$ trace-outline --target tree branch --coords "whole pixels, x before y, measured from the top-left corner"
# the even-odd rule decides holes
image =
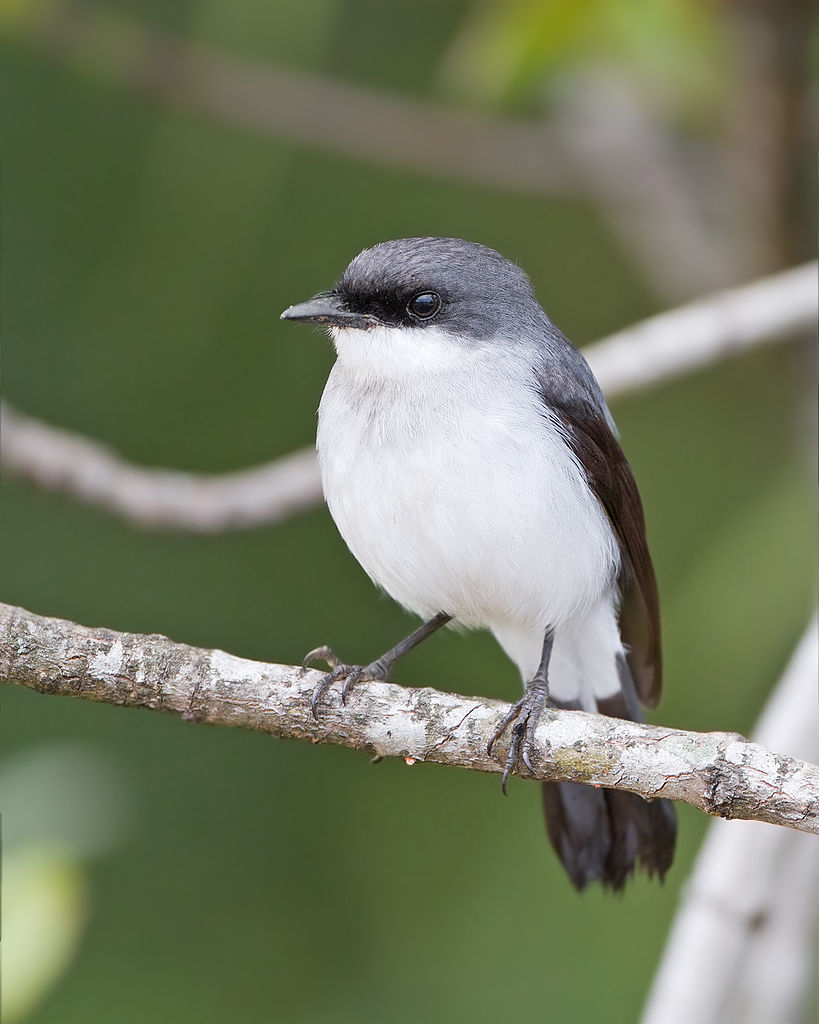
[[[254,662],[219,651],[193,648],[156,635],[145,636],[84,627],[63,620],[42,617],[12,606],[0,605],[0,678],[48,694],[71,695],[89,700],[172,712],[190,721],[245,727],[284,738],[335,744],[386,756],[453,765],[486,772],[500,772],[503,762],[487,756],[486,743],[509,704],[384,683],[360,683],[346,709],[335,692],[329,695],[316,722],[310,712],[310,695],[321,673],[290,666]],[[580,712],[554,711],[538,727],[534,761],[536,779],[563,779],[685,801],[710,814],[733,818],[752,818],[819,834],[819,768],[728,733],[699,733],[649,726]]]
[[[718,1024],[808,1020],[805,1014],[815,963],[813,938],[819,919],[819,844],[804,834],[769,828],[749,821],[732,825],[717,821],[711,826],[689,882],[684,887],[680,908],[642,1018],[642,1024]],[[754,733],[758,743],[785,748],[803,757],[819,758],[819,708],[816,704],[817,622],[815,618],[806,630]]]
[[[656,293],[677,301],[700,293],[705,287],[726,287],[759,272],[731,232],[725,230],[708,206],[723,210],[732,206],[733,190],[716,176],[708,144],[698,150],[699,159],[691,159],[690,149],[679,132],[674,132],[646,90],[626,73],[608,67],[576,72],[570,87],[562,90],[549,124],[574,159],[577,177],[584,185],[599,214]],[[611,175],[609,153],[622,150],[620,174],[627,173],[629,161],[634,182],[639,184],[640,195],[628,195]],[[782,260],[781,267],[796,261]]]
[[[84,504],[98,507],[142,529],[175,529],[205,533],[277,523],[322,502],[321,482],[313,446],[259,466],[222,474],[204,474],[133,465],[104,444],[25,415],[3,402],[0,408],[0,465],[4,471],[47,490],[66,494]]]
[[[257,467],[218,476],[131,465],[103,444],[19,413],[5,403],[0,410],[0,459],[4,471],[46,489],[65,493],[79,501],[99,507],[142,528],[178,529],[205,533],[275,523],[321,502],[321,485],[312,447]],[[638,324],[586,348],[585,354],[608,398],[665,380],[764,343],[780,341],[814,325],[817,311],[816,282],[817,265],[813,263],[692,303]]]
[[[815,329],[819,305],[817,294],[818,263],[814,261],[742,286],[723,291],[645,320],[586,348],[584,354],[608,398],[634,391],[709,365],[762,344],[786,340]]]

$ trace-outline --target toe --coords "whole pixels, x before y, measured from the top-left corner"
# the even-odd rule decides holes
[[[325,676],[323,680],[316,685],[313,691],[311,701],[311,708],[312,714],[315,720],[318,720],[318,704],[323,694],[327,687],[326,678]]]
[[[314,718],[317,720],[317,714],[318,704],[324,694],[334,682],[341,678],[347,670],[345,665],[337,665],[331,672],[323,676],[319,682],[314,688],[311,700],[311,707]]]
[[[530,716],[527,720],[525,732],[521,748],[521,760],[529,773],[534,775],[534,769],[532,760],[534,753],[537,719]]]
[[[512,729],[510,735],[510,743],[502,775],[501,786],[503,794],[507,796],[507,783],[509,776],[514,770],[519,756],[522,732],[520,724],[515,724]]]
[[[341,692],[341,696],[342,704],[346,705],[346,700],[351,689],[364,675],[364,669],[360,667],[356,666],[350,669],[346,676]]]
[[[487,755],[491,757],[493,748],[497,742],[506,732],[510,724],[519,716],[521,709],[521,702],[517,701],[508,711],[494,731],[487,745]]]

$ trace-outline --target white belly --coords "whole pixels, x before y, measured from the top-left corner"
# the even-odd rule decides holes
[[[617,545],[605,514],[588,487],[581,469],[533,391],[530,395],[516,380],[487,383],[479,365],[379,382],[354,375],[337,362],[331,374],[319,410],[318,446],[325,497],[342,537],[370,577],[402,605],[425,617],[444,610],[466,626],[501,630],[509,626],[542,628],[555,626],[593,607],[609,589],[618,567]]]

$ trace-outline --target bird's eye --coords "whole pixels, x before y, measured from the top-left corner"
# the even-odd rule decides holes
[[[430,292],[424,292],[416,295],[410,300],[407,306],[408,312],[414,317],[425,320],[433,317],[439,310],[441,306],[441,299],[436,293]]]

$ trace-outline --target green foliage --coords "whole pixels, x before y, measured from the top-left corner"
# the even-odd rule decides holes
[[[11,1024],[24,1020],[66,969],[76,954],[86,910],[86,888],[84,876],[62,851],[36,846],[7,856],[4,860],[4,886],[6,893],[3,911],[4,941],[2,951],[2,967],[4,979],[0,1004],[4,1022]]]
[[[5,758],[0,767],[0,806],[3,812],[3,872],[4,898],[2,908],[3,943],[0,952],[3,978],[0,1011],[6,1024],[23,1020],[41,1003],[77,955],[88,910],[87,864],[90,858],[109,852],[123,837],[128,817],[128,805],[125,789],[111,761],[76,744],[51,744],[22,750]]]
[[[629,75],[654,103],[662,99],[673,107],[694,110],[712,102],[724,80],[723,41],[715,18],[699,0],[657,0],[648,4],[621,0],[494,0],[476,6],[455,38],[441,68],[441,81],[456,93],[483,103],[506,104],[561,88],[561,77],[575,75],[579,70],[608,67]]]

